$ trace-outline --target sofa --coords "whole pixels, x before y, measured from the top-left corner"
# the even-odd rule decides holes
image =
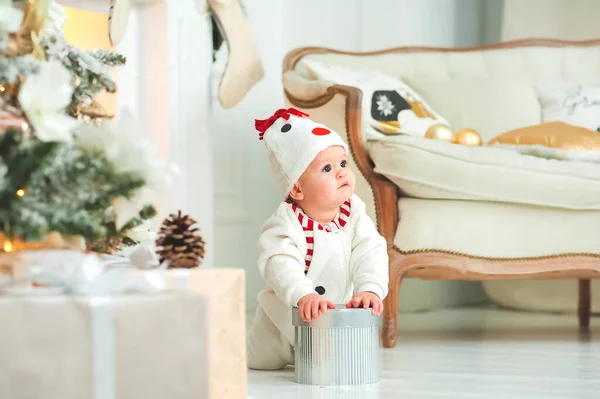
[[[336,130],[348,143],[351,155],[348,163],[357,173],[356,193],[365,201],[370,215],[388,244],[390,280],[389,294],[385,300],[382,333],[383,347],[394,347],[398,338],[398,300],[401,283],[405,278],[433,280],[491,280],[570,279],[579,280],[578,312],[579,324],[584,331],[590,322],[591,280],[600,278],[600,164],[537,157],[508,149],[485,145],[493,138],[512,129],[542,123],[542,110],[533,88],[536,83],[563,81],[591,83],[600,81],[600,40],[580,42],[533,39],[466,48],[405,47],[358,53],[319,47],[296,48],[284,58],[282,78],[286,104],[310,114],[311,118]],[[332,74],[329,80],[316,75],[307,61],[338,67],[374,71],[386,76],[400,79],[421,95],[451,126],[476,129],[484,143],[480,146],[465,146],[408,135],[391,135],[375,132],[366,122],[369,111],[361,87]]]

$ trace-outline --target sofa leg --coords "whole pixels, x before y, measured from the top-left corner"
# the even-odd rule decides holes
[[[580,279],[579,282],[579,296],[578,311],[579,323],[580,329],[584,331],[588,329],[590,323],[591,307],[591,284],[589,279]]]
[[[398,305],[399,291],[402,278],[402,274],[398,271],[391,273],[389,283],[389,291],[387,296],[384,300],[384,305],[382,329],[382,340],[384,348],[394,348],[396,345],[398,337],[398,320],[399,312]]]

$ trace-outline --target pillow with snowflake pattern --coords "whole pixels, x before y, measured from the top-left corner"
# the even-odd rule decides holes
[[[387,134],[403,134],[424,137],[427,130],[431,125],[440,123],[448,125],[447,121],[433,110],[422,97],[401,80],[376,71],[362,70],[327,64],[312,60],[303,60],[308,76],[314,79],[330,81],[336,84],[352,86],[361,89],[363,96],[362,104],[363,116],[363,122],[369,125],[378,131]]]

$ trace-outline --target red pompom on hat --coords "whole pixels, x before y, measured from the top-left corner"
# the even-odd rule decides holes
[[[267,119],[263,120],[255,120],[255,128],[259,133],[259,139],[262,140],[265,132],[277,119],[282,118],[288,120],[291,114],[300,117],[308,117],[309,115],[301,111],[297,110],[294,108],[282,109],[277,110],[272,116]]]

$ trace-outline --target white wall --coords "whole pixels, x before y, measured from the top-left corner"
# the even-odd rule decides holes
[[[512,40],[526,38],[548,38],[564,40],[590,40],[600,38],[600,25],[597,20],[600,13],[600,2],[596,0],[529,0],[525,1],[517,0],[505,0],[504,17],[504,22],[502,33],[503,40]]]
[[[213,134],[214,151],[215,211],[215,260],[218,267],[240,267],[247,270],[247,300],[249,311],[256,306],[256,294],[265,286],[256,269],[257,248],[256,243],[261,225],[274,211],[281,199],[271,176],[263,146],[253,128],[253,119],[269,117],[274,110],[284,105],[281,83],[281,64],[286,52],[296,47],[314,45],[357,51],[364,51],[404,45],[455,46],[469,46],[492,40],[486,26],[497,18],[489,12],[484,0],[305,0],[301,2],[272,0],[242,0],[249,15],[249,20],[265,66],[265,77],[238,106],[230,110],[223,110],[215,103],[212,112],[210,129]],[[479,283],[449,282],[426,282],[410,280],[402,285],[401,309],[412,310],[483,301],[484,296]],[[225,60],[221,58],[215,67],[216,85]]]

